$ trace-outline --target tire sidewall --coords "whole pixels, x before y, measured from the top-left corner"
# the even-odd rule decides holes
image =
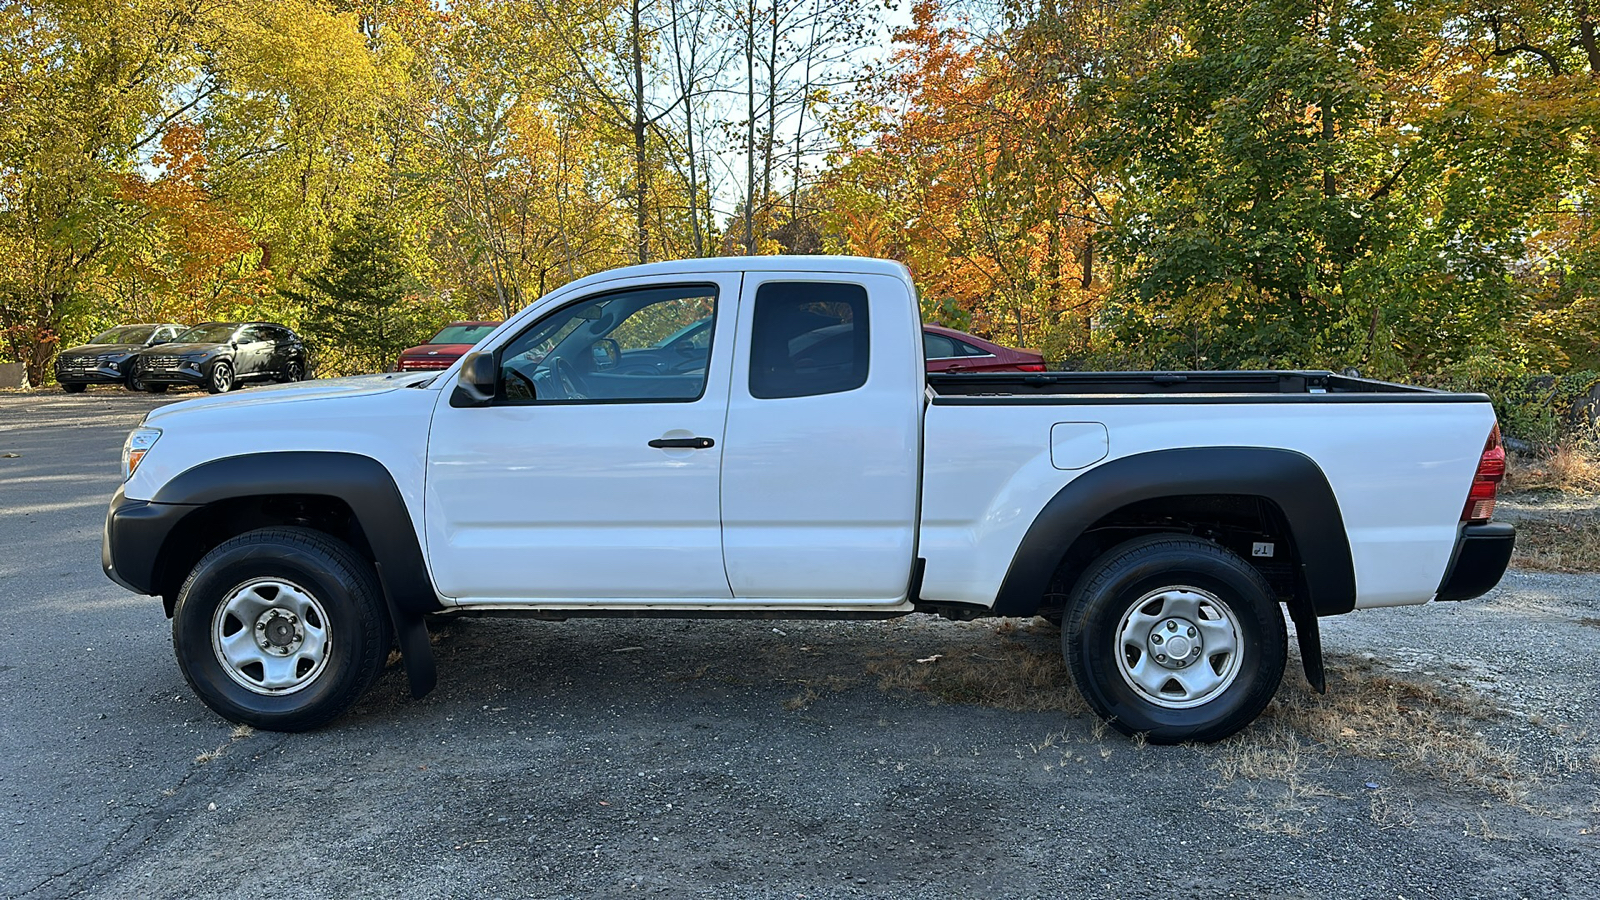
[[[287,541],[264,541],[256,543],[223,545],[202,560],[182,590],[175,607],[172,626],[175,652],[186,679],[208,705],[228,719],[274,730],[298,730],[319,725],[343,709],[366,686],[361,664],[385,630],[372,611],[372,598],[364,596],[371,585],[349,585],[338,562],[317,550]],[[273,578],[292,582],[314,595],[326,612],[329,637],[328,656],[323,670],[312,683],[294,693],[272,696],[254,693],[233,680],[216,657],[211,641],[213,618],[220,603],[239,586],[255,578]]]
[[[1218,740],[1254,721],[1270,700],[1281,679],[1286,657],[1285,631],[1279,606],[1252,571],[1241,571],[1223,557],[1181,552],[1153,553],[1120,565],[1111,577],[1085,585],[1094,595],[1082,598],[1069,628],[1063,628],[1063,645],[1086,699],[1120,730],[1130,734],[1144,733],[1158,743]],[[1118,666],[1118,631],[1124,614],[1143,596],[1162,588],[1187,586],[1206,590],[1227,606],[1239,623],[1240,668],[1231,684],[1218,696],[1198,706],[1179,709],[1163,707],[1147,699],[1123,679]]]

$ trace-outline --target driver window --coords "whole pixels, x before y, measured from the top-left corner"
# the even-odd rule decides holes
[[[699,399],[705,389],[717,292],[713,285],[681,285],[622,291],[587,298],[568,305],[532,324],[501,351],[497,402],[505,403],[687,402]]]

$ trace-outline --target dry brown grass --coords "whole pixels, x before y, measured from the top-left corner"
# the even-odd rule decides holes
[[[194,762],[201,765],[209,764],[223,757],[232,745],[254,735],[255,731],[250,725],[238,724],[230,732],[228,741],[212,749],[204,751],[196,756]]]
[[[945,640],[886,641],[865,650],[848,672],[827,671],[823,662],[805,648],[779,648],[763,653],[760,672],[745,672],[753,681],[774,680],[798,687],[798,692],[781,702],[784,709],[792,711],[808,710],[823,697],[870,684],[885,692],[913,695],[933,703],[974,704],[1015,711],[1053,711],[1087,715],[1088,707],[1077,694],[1059,650],[1057,631],[1042,621],[1003,619],[993,623],[947,626],[958,631]],[[689,678],[706,676],[704,667]]]
[[[1600,436],[1590,436],[1561,443],[1548,453],[1543,455],[1508,454],[1505,488],[1510,492],[1549,491],[1583,494],[1600,493]]]
[[[1518,533],[1511,565],[1518,568],[1540,571],[1575,573],[1600,572],[1600,518],[1589,512],[1570,512],[1539,511],[1535,512],[1521,512],[1503,517],[1517,525]]]
[[[976,704],[1017,711],[1058,711],[1073,714],[1088,713],[1088,708],[1076,691],[1057,645],[1032,626],[1020,626],[1008,619],[993,627],[995,637],[989,644],[976,648],[956,647],[934,656],[917,658],[885,653],[870,661],[865,668],[883,691],[915,693],[935,702]]]
[[[1600,436],[1564,443],[1545,456],[1510,455],[1504,492],[1495,517],[1518,526],[1518,537],[1511,565],[1518,568],[1556,572],[1600,572],[1600,503],[1594,495],[1600,494]]]
[[[1285,782],[1297,797],[1307,791],[1313,764],[1334,756],[1354,756],[1383,762],[1402,772],[1423,775],[1454,785],[1479,790],[1500,801],[1524,807],[1539,777],[1522,764],[1515,750],[1494,743],[1484,735],[1483,726],[1499,711],[1490,701],[1468,690],[1419,685],[1387,675],[1370,662],[1346,658],[1328,659],[1329,693],[1320,696],[1298,679],[1287,679],[1257,726],[1225,743],[1215,767],[1224,781],[1274,779]],[[1409,817],[1386,798],[1374,801],[1373,817],[1380,824],[1402,824]]]

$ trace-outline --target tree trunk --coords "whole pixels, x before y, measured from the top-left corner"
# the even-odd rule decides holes
[[[699,35],[694,35],[688,45],[688,69],[686,74],[684,56],[685,46],[679,32],[680,18],[677,0],[671,0],[669,7],[671,18],[673,53],[678,82],[684,105],[684,117],[688,172],[688,206],[694,255],[698,258],[706,256],[700,215],[697,158],[694,113],[695,92],[694,88],[697,77],[696,64]]]
[[[1588,0],[1576,0],[1576,17],[1579,30],[1578,44],[1583,48],[1590,67],[1591,79],[1600,75],[1600,40],[1597,40],[1595,19]]]
[[[648,122],[645,112],[645,96],[641,20],[641,7],[643,0],[633,0],[630,37],[634,79],[634,118],[632,124],[634,143],[637,245],[637,257],[640,264],[649,262],[647,197],[648,193],[648,177],[646,167],[646,141]]]
[[[755,84],[753,75],[755,51],[754,43],[755,33],[755,0],[747,0],[746,9],[747,14],[745,44],[747,109],[746,176],[744,214],[744,249],[747,256],[755,253],[754,231],[755,153]]]

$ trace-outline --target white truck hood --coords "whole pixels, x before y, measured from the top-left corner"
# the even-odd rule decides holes
[[[195,398],[164,406],[150,412],[145,421],[152,424],[171,416],[223,407],[234,409],[331,398],[344,398],[380,394],[422,383],[436,376],[436,372],[421,373],[396,373],[354,376],[248,388],[236,393]]]

